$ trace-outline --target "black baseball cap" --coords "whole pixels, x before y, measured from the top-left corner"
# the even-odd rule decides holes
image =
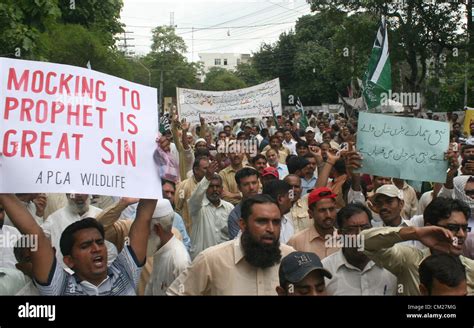
[[[327,270],[323,266],[320,259],[315,253],[309,252],[301,252],[297,251],[289,254],[281,260],[279,271],[280,286],[284,286],[288,283],[297,283],[304,279],[309,273],[315,270],[319,270],[322,275],[330,279],[332,278],[332,274]]]

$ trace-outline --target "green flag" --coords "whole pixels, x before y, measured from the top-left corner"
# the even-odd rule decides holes
[[[369,61],[367,70],[364,75],[363,82],[363,96],[368,109],[372,109],[381,105],[381,100],[383,93],[387,99],[387,94],[392,87],[391,78],[391,68],[389,55],[387,27],[384,17],[382,17],[382,20],[378,30]]]
[[[299,122],[300,126],[300,129],[307,129],[305,128],[309,126],[309,123],[306,115],[302,104],[299,98],[298,96],[297,101],[297,102],[295,106],[296,111],[300,113],[300,118]]]

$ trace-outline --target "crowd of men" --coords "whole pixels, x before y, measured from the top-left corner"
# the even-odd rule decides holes
[[[77,194],[0,194],[0,295],[421,295],[465,295],[474,293],[474,237],[469,233],[474,222],[471,213],[474,208],[474,123],[469,136],[463,136],[457,114],[450,115],[451,143],[445,154],[449,167],[445,184],[400,179],[357,173],[363,160],[355,147],[357,135],[357,119],[340,114],[309,113],[306,127],[297,112],[277,117],[207,123],[201,118],[200,123],[192,125],[171,114],[171,127],[157,138],[157,156],[166,157],[169,164],[161,174],[163,199],[152,200]]]

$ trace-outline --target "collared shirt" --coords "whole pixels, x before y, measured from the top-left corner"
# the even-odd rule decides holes
[[[399,233],[401,228],[389,227],[384,227],[380,228],[374,228],[362,231],[361,236],[364,241],[364,253],[375,262],[388,270],[397,277],[398,285],[397,292],[402,295],[420,295],[419,289],[419,275],[418,271],[419,265],[424,259],[430,255],[430,249],[428,248],[421,250],[417,248],[397,244],[402,241]],[[461,261],[465,267],[466,271],[466,277],[468,290],[468,294],[474,294],[474,261],[463,256],[459,256]]]
[[[145,291],[145,295],[165,295],[165,292],[171,284],[191,263],[190,257],[182,242],[173,236],[168,242],[156,251],[153,257],[153,270],[151,274],[149,282],[146,287]]]
[[[179,183],[176,188],[175,197],[175,209],[177,213],[181,215],[185,223],[186,229],[190,235],[192,232],[192,221],[189,212],[187,200],[188,200],[192,193],[196,188],[198,182],[193,175],[193,176]]]
[[[278,164],[277,168],[279,176],[279,180],[283,180],[289,173],[287,166],[287,165],[279,163]]]
[[[319,234],[313,225],[297,233],[289,240],[288,245],[291,246],[298,251],[308,252],[312,252],[316,254],[321,260],[331,254],[336,252],[341,248],[336,244],[327,245],[331,247],[326,247],[326,240],[329,239]]]
[[[191,245],[192,243],[191,254],[192,258],[196,257],[200,252],[207,248],[229,240],[228,225],[228,217],[234,207],[232,204],[221,199],[220,204],[216,207],[210,202],[206,196],[206,192],[210,182],[204,177],[199,183],[188,201],[189,210],[193,223],[193,232],[191,235]]]
[[[14,226],[3,225],[0,230],[0,268],[5,268],[16,269],[16,265],[17,261],[14,254],[14,249],[16,242],[21,238],[21,234]],[[32,238],[30,241],[31,242],[35,241]],[[30,245],[34,247],[38,245]]]
[[[291,142],[287,142],[285,139],[282,143],[282,145],[289,149],[290,153],[290,154],[297,155],[296,148],[296,141],[292,140],[289,141]]]
[[[90,295],[101,296],[108,295],[112,296],[119,295],[136,295],[135,291],[140,275],[142,265],[138,262],[131,246],[126,246],[108,269],[107,277],[97,286],[87,281],[81,281],[76,274],[72,275],[68,274],[55,259],[46,284],[40,284],[37,280],[36,283],[41,295],[49,296],[60,295],[71,296]]]
[[[279,163],[284,164],[286,163],[286,159],[288,155],[289,156],[291,152],[290,149],[289,149],[283,145],[279,148],[278,153],[279,159]],[[271,147],[272,146],[268,145],[264,147],[261,153],[266,157],[266,153]]]
[[[415,191],[413,187],[411,187],[405,180],[402,189],[403,194],[404,206],[401,214],[403,217],[410,218],[417,214],[418,206],[418,199]]]
[[[233,169],[231,165],[219,172],[219,174],[222,178],[223,182],[223,186],[224,190],[225,190],[232,193],[240,193],[237,183],[235,180],[235,175],[237,171]],[[224,197],[224,200],[231,203],[231,204],[235,205],[240,202],[240,199],[234,198]]]
[[[367,263],[363,271],[349,263],[341,250],[322,260],[323,267],[332,273],[332,279],[325,278],[326,285],[326,289],[329,295],[395,295],[397,290],[397,278],[387,270],[371,261]]]
[[[241,217],[241,208],[242,202],[241,202],[236,205],[229,215],[228,219],[228,223],[229,239],[233,239],[237,236],[240,231],[239,221]]]
[[[316,184],[317,180],[317,179],[314,175],[308,180],[305,178],[301,178],[301,180],[302,196],[303,196],[309,193],[309,190],[313,189]]]
[[[81,215],[73,212],[71,207],[69,205],[51,214],[46,222],[42,226],[44,233],[50,238],[52,245],[56,250],[56,257],[59,262],[64,268],[68,268],[66,264],[64,264],[60,246],[60,239],[63,232],[69,225],[75,222],[88,217],[96,218],[103,211],[100,209],[91,205],[90,204],[88,211]],[[108,264],[110,265],[117,256],[118,253],[116,247],[111,243],[109,241],[105,240],[108,256]]]
[[[296,233],[312,226],[313,221],[309,219],[308,206],[308,194],[303,196],[295,202],[287,215],[292,219],[293,225],[295,233]]]
[[[245,260],[239,237],[235,239],[210,248],[200,253],[189,267],[175,280],[167,291],[167,295],[276,295],[275,287],[279,285],[279,278],[278,273],[279,267],[279,263],[265,269],[258,268],[251,265]],[[280,249],[283,257],[294,251],[294,249],[286,245],[280,244]]]

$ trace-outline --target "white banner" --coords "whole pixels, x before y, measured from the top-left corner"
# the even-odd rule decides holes
[[[48,63],[1,58],[0,63],[0,192],[25,193],[43,192],[56,193],[77,193],[146,198],[161,198],[161,185],[157,167],[153,158],[156,147],[155,139],[158,133],[157,90],[84,68]]]
[[[199,122],[199,114],[206,119],[206,122],[227,121],[235,119],[262,117],[267,116],[272,116],[272,106],[276,115],[282,115],[282,109],[279,78],[251,87],[237,90],[227,91],[207,91],[177,88],[177,95],[178,111],[180,119],[186,119],[187,122],[194,123]]]

